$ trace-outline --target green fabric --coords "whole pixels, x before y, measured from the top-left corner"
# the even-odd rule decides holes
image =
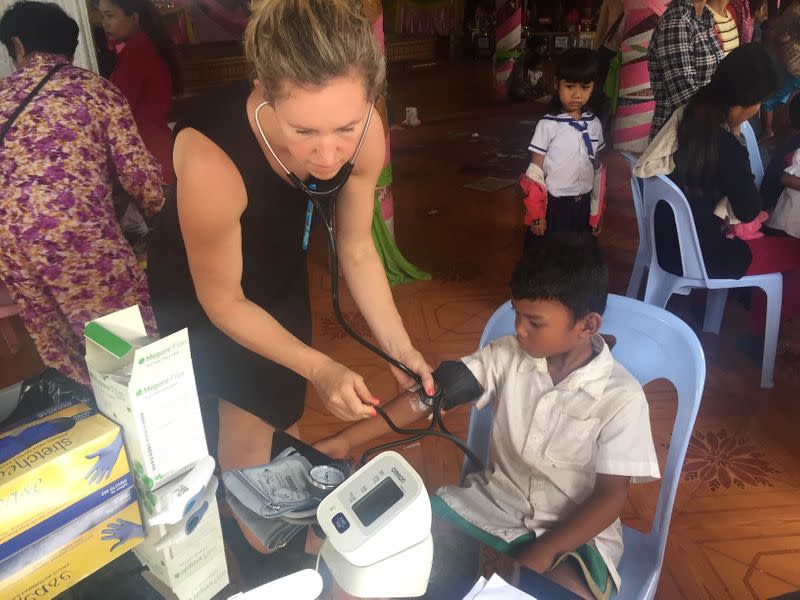
[[[495,54],[496,59],[501,60],[515,60],[520,57],[522,53],[518,51],[513,50],[511,51],[497,51]]]
[[[481,543],[507,555],[514,557],[525,547],[536,540],[536,535],[532,532],[522,535],[511,542],[507,542],[479,528],[468,521],[451,508],[442,498],[436,495],[430,496],[432,512],[434,516],[451,524]],[[553,566],[554,567],[570,557],[577,562],[582,572],[587,585],[597,600],[609,600],[616,592],[616,588],[604,560],[595,547],[587,543],[572,552],[562,554]]]
[[[619,95],[620,85],[620,77],[622,61],[621,52],[617,52],[609,64],[609,70],[604,85],[604,91],[606,95],[610,100],[610,110],[612,114],[616,113]]]
[[[404,257],[395,242],[382,216],[380,201],[380,195],[376,189],[374,211],[371,231],[374,244],[381,259],[389,284],[393,286],[413,280],[431,280],[431,275],[412,264]],[[382,171],[377,182],[377,188],[387,187],[392,181],[392,174],[391,165],[387,165]]]
[[[376,183],[376,188],[381,188],[386,187],[392,184],[393,180],[393,172],[391,164],[387,164],[382,170]]]
[[[589,544],[585,544],[574,551],[561,555],[554,566],[569,558],[575,560],[578,564],[588,587],[597,600],[608,600],[616,594],[616,587],[604,560],[596,548]]]
[[[430,498],[433,515],[450,523],[471,537],[492,548],[497,551],[514,556],[525,546],[536,540],[535,533],[524,534],[511,542],[507,542],[482,530],[465,519],[455,511],[439,496],[433,494]]]

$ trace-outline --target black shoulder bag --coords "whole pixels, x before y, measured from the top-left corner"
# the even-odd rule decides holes
[[[29,94],[20,104],[6,122],[0,132],[0,146],[2,146],[6,135],[16,120],[35,96],[36,96],[43,87],[62,67],[67,66],[65,63],[60,63],[51,68],[43,78]]]

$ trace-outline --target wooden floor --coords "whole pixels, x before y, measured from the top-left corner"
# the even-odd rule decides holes
[[[486,95],[487,64],[403,72],[391,81],[393,113],[400,114],[403,106],[418,105],[423,127],[392,132],[397,241],[409,260],[434,274],[432,280],[409,283],[393,289],[397,304],[413,341],[432,364],[473,352],[489,315],[508,297],[507,281],[522,244],[521,204],[513,187],[493,193],[465,189],[463,185],[485,176],[516,177],[528,162],[525,151],[539,107],[523,105],[493,109]],[[676,501],[658,599],[728,599],[771,598],[800,589],[800,358],[800,326],[783,328],[774,390],[759,390],[759,367],[736,350],[736,339],[743,331],[747,313],[731,298],[720,336],[701,335],[708,362],[707,385]],[[335,321],[330,306],[330,286],[322,232],[317,230],[311,243],[311,286],[315,346],[362,374],[374,395],[387,400],[398,391],[387,367],[347,337]],[[612,159],[608,218],[601,239],[610,266],[613,292],[624,294],[637,244],[636,224],[621,158]],[[458,479],[462,457],[452,444],[428,440],[402,448],[431,490]],[[647,389],[655,440],[662,466],[675,413],[674,395],[670,385],[656,382]],[[22,338],[22,349],[13,358],[0,343],[0,388],[38,371],[42,367],[18,320],[14,322]],[[634,487],[624,514],[625,524],[647,530],[655,507],[659,484]],[[304,439],[313,442],[342,426],[324,411],[312,391],[308,393],[306,413],[299,425]],[[702,319],[697,302],[681,297],[669,306],[696,328]],[[462,118],[447,120],[443,92],[435,86],[449,86],[450,93],[465,93],[456,100]],[[446,417],[452,432],[465,436],[469,413],[459,409]],[[366,325],[345,293],[344,311],[359,331],[367,334]],[[472,92],[482,112],[469,115]]]

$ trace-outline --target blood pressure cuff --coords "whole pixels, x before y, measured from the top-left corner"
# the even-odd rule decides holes
[[[483,394],[484,389],[467,366],[461,361],[445,361],[432,373],[438,392],[443,396],[442,409],[449,410],[457,406],[475,401]]]

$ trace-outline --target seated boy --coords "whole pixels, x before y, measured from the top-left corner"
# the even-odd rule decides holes
[[[475,378],[482,389],[476,404],[481,407],[494,402],[495,412],[488,463],[484,471],[467,476],[464,487],[444,486],[432,498],[434,513],[464,530],[494,541],[493,547],[512,553],[517,560],[586,598],[608,598],[621,583],[616,568],[623,550],[620,519],[631,483],[660,477],[650,426],[648,406],[641,386],[612,356],[599,331],[607,297],[608,274],[596,245],[588,235],[563,234],[544,238],[516,265],[511,283],[516,335],[499,338],[461,362],[465,379]],[[316,445],[321,451],[340,456],[390,430],[382,419],[375,418],[355,424]],[[386,404],[385,410],[397,426],[406,427],[429,409],[409,392]]]

